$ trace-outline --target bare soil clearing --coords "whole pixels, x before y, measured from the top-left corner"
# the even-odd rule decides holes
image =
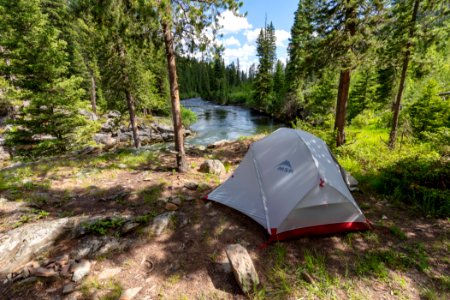
[[[405,208],[397,206],[366,191],[353,193],[363,212],[376,225],[373,231],[315,237],[305,237],[279,243],[262,250],[258,248],[268,237],[264,229],[249,218],[227,207],[200,199],[230,175],[248,149],[252,139],[245,139],[205,150],[192,149],[188,151],[189,173],[179,174],[174,172],[175,156],[168,151],[148,151],[66,158],[1,172],[6,179],[0,196],[9,200],[0,204],[0,236],[7,231],[24,224],[43,220],[85,215],[92,219],[97,216],[140,217],[144,220],[136,229],[124,234],[113,228],[106,228],[104,234],[122,242],[125,247],[92,256],[90,274],[74,286],[75,292],[63,294],[71,279],[61,278],[31,282],[0,283],[1,299],[117,299],[125,289],[139,288],[135,299],[245,299],[230,270],[225,252],[226,245],[238,243],[247,248],[262,283],[249,298],[284,299],[310,298],[315,299],[333,298],[344,299],[389,299],[450,298],[450,223],[448,219],[427,219],[413,214]],[[36,260],[42,260],[76,252],[87,239],[101,239],[100,235],[91,232],[81,238],[59,240]],[[177,205],[176,213],[167,230],[157,237],[149,231],[152,218],[165,212],[168,201]],[[226,175],[220,176],[201,173],[197,170],[205,158],[221,159],[228,171]],[[188,183],[198,184],[197,189]]]

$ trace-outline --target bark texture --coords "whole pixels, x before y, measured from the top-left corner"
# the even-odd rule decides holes
[[[182,123],[178,82],[176,68],[176,63],[173,38],[169,21],[163,19],[161,22],[163,30],[166,53],[169,77],[171,104],[174,132],[175,148],[176,152],[177,168],[179,172],[184,172],[188,171],[184,147],[184,140]]]
[[[346,114],[347,102],[349,93],[350,81],[350,69],[341,71],[340,75],[338,92],[336,110],[335,124],[336,138],[336,146],[339,147],[345,143],[345,130],[344,132],[346,118]]]
[[[351,70],[350,68],[351,62],[347,61],[343,64],[347,66],[341,70],[340,75],[338,92],[337,99],[336,109],[335,126],[334,126],[336,133],[336,146],[339,147],[345,143],[345,131],[346,111],[349,93],[350,81],[350,76]],[[355,9],[350,2],[350,0],[347,0],[347,6],[345,12],[345,30],[351,37],[355,36],[356,32],[356,26],[355,22],[356,16],[357,18]],[[348,51],[352,51],[349,46]]]

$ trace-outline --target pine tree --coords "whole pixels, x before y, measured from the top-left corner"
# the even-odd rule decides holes
[[[12,146],[16,147],[17,153],[24,155],[48,155],[60,151],[68,150],[71,146],[71,140],[72,134],[76,128],[84,123],[84,119],[77,114],[77,108],[85,92],[81,87],[82,78],[70,74],[69,69],[70,63],[67,48],[68,43],[64,40],[61,31],[51,24],[48,15],[43,13],[42,1],[37,0],[17,1],[0,0],[0,13],[2,17],[0,21],[0,43],[5,49],[0,59],[10,60],[10,65],[3,65],[4,69],[0,73],[5,74],[14,79],[14,86],[20,90],[19,99],[26,103],[12,122],[14,129],[8,133],[7,142]]]
[[[371,103],[375,97],[377,85],[376,84],[376,80],[373,68],[370,66],[360,68],[356,73],[355,82],[350,92],[349,99],[348,120],[350,121],[365,109],[368,108]]]
[[[216,33],[217,15],[219,9],[228,9],[234,12],[243,4],[239,1],[229,0],[196,1],[182,0],[162,0],[157,1],[159,8],[158,12],[163,31],[164,43],[166,51],[167,67],[169,75],[170,93],[173,123],[175,135],[175,147],[177,162],[177,167],[179,172],[184,172],[188,170],[184,148],[184,139],[182,127],[178,79],[176,64],[175,41],[183,36],[190,51],[196,49],[205,50],[210,43],[209,37],[204,34],[204,29],[209,26],[213,26],[213,33]],[[173,29],[176,35],[173,34]]]
[[[285,72],[283,63],[279,60],[278,60],[275,67],[275,71],[273,77],[274,88],[273,88],[275,96],[275,100],[273,105],[275,110],[279,111],[281,108],[282,99],[284,99],[285,91],[286,93],[285,80]]]
[[[390,44],[387,48],[390,53],[402,53],[400,82],[399,83],[395,102],[393,106],[393,118],[389,141],[389,148],[394,149],[396,141],[401,102],[411,56],[415,45],[423,51],[435,42],[449,37],[450,23],[448,20],[450,15],[450,8],[448,1],[442,0],[430,1],[408,0],[399,0],[392,3],[391,23],[388,23],[388,30],[391,34]],[[416,42],[415,36],[420,35],[420,40]]]
[[[273,91],[273,68],[276,57],[276,41],[274,25],[270,23],[260,30],[260,32],[256,42],[257,46],[257,55],[259,58],[259,63],[254,86],[255,94],[254,99],[256,107],[270,113],[272,111]]]
[[[351,71],[362,61],[364,54],[373,42],[371,34],[376,28],[381,7],[379,1],[373,0],[339,0],[319,1],[307,0],[299,4],[294,23],[290,47],[290,60],[288,69],[289,79],[295,81],[294,90],[298,88],[299,84],[314,77],[315,72],[319,72],[325,67],[336,66],[340,72],[335,117],[336,145],[340,147],[345,141],[345,134],[344,130],[346,119],[346,109],[349,92]]]

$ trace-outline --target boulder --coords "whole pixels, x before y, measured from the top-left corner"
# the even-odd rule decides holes
[[[134,298],[142,289],[142,287],[138,287],[134,288],[131,288],[124,291],[123,292],[120,297],[119,300],[130,300]]]
[[[130,132],[120,132],[117,137],[120,142],[127,142],[131,141],[132,137],[132,133]]]
[[[76,258],[76,259],[80,259],[92,256],[94,256],[101,247],[102,247],[103,243],[101,240],[95,237],[87,237],[81,242],[79,246],[72,251],[72,256]]]
[[[84,116],[89,120],[93,121],[97,121],[98,120],[98,116],[93,112],[89,111],[85,109],[80,109],[78,110],[79,114],[80,114]]]
[[[72,269],[73,274],[72,279],[72,281],[77,282],[78,282],[90,273],[91,263],[87,260],[83,260],[73,266]]]
[[[207,146],[207,148],[217,148],[222,146],[230,142],[231,141],[225,140],[220,140],[218,141],[217,141]]]
[[[170,201],[172,203],[178,206],[179,206],[183,203],[182,202],[181,198],[177,197],[173,197]]]
[[[117,128],[117,121],[113,119],[107,119],[107,121],[101,125],[101,130],[102,132],[106,132],[113,133]]]
[[[184,184],[184,187],[190,190],[193,190],[194,191],[198,189],[199,185],[197,183],[193,182],[188,182]]]
[[[249,293],[253,291],[254,287],[260,284],[259,278],[252,261],[246,249],[242,245],[238,244],[232,244],[227,246],[226,251],[227,257],[230,262],[233,273],[239,285],[244,293]]]
[[[158,131],[158,132],[163,133],[173,133],[173,127],[169,125],[160,124],[156,123],[154,123],[152,127]]]
[[[139,227],[140,223],[134,222],[127,222],[123,224],[121,228],[121,233],[124,234],[128,233],[134,230],[138,227]]]
[[[160,133],[156,131],[153,131],[153,129],[150,133],[150,137],[151,139],[154,143],[163,142],[164,140]]]
[[[31,260],[33,256],[39,255],[42,251],[46,251],[55,241],[57,239],[67,232],[67,226],[69,222],[69,218],[63,218],[61,219],[45,221],[32,224],[28,224],[12,230],[0,235],[0,276],[11,272]]]
[[[115,237],[111,237],[105,236],[101,237],[93,236],[88,236],[81,240],[79,245],[71,251],[71,256],[79,260],[85,258],[92,258],[98,255],[109,253],[113,251],[119,250],[124,248],[124,245]]]
[[[118,111],[110,111],[106,113],[105,116],[107,118],[113,119],[115,118],[119,118],[121,117],[121,113]]]
[[[219,175],[226,173],[225,167],[224,166],[220,160],[210,160],[210,159],[203,162],[200,167],[200,171],[205,173],[209,173]]]
[[[76,287],[74,283],[69,283],[65,285],[64,285],[62,293],[65,295],[65,294],[69,294],[73,292],[74,292]]]
[[[161,138],[162,137],[164,141],[168,142],[174,140],[174,133],[172,132],[164,132],[161,134]]]
[[[162,232],[166,229],[169,224],[170,220],[174,214],[174,212],[166,212],[154,218],[151,228],[150,228],[153,233],[158,236],[162,234]]]
[[[108,146],[113,145],[117,143],[117,140],[111,137],[113,136],[109,133],[96,133],[94,136],[94,141],[100,144],[103,144]]]
[[[5,140],[0,135],[0,161],[3,161],[10,160],[10,154],[7,149],[5,145]]]
[[[48,278],[57,277],[58,275],[58,274],[55,270],[41,267],[34,269],[31,270],[30,275],[38,277]]]

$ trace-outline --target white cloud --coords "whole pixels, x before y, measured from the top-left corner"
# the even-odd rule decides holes
[[[285,54],[284,53],[276,58],[279,60],[286,66],[286,63],[287,59]]]
[[[247,70],[250,66],[253,63],[257,63],[256,53],[256,49],[255,45],[245,44],[241,47],[237,48],[226,48],[224,51],[224,59],[227,64],[228,64],[239,59],[240,66],[241,70]]]
[[[276,42],[276,46],[279,47],[284,47],[288,46],[284,43],[290,38],[290,34],[288,31],[281,29],[277,29],[275,30]],[[257,29],[249,30],[245,31],[244,35],[246,36],[247,42],[248,43],[254,43],[257,39],[260,33],[261,29],[262,28],[255,28]]]
[[[247,43],[254,43],[257,39],[260,33],[261,29],[262,28],[256,28],[256,29],[244,31],[246,32],[244,34],[247,40]]]
[[[223,42],[223,45],[228,46],[236,46],[240,47],[241,45],[239,41],[240,40],[238,40],[233,36],[232,36],[228,38]]]
[[[232,11],[227,10],[223,12],[219,18],[219,24],[222,28],[220,29],[220,33],[224,34],[235,33],[239,32],[243,30],[247,30],[252,28],[252,26],[248,21],[246,17],[239,17],[234,15]]]
[[[280,29],[282,30],[275,30],[276,42],[276,46],[279,47],[285,47],[288,46],[283,43],[288,40],[290,38],[290,34],[288,31],[284,30]]]

